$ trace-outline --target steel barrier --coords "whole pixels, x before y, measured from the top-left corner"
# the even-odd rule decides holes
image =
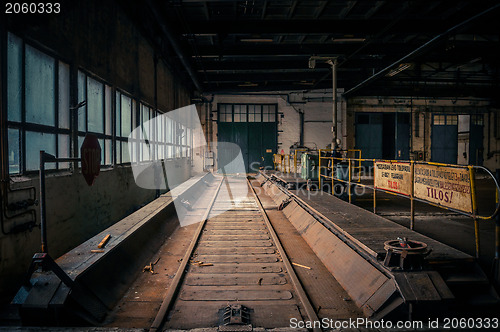
[[[479,220],[491,220],[499,214],[500,207],[498,203],[495,210],[490,216],[482,216],[477,213],[477,206],[475,170],[483,170],[492,178],[496,187],[497,195],[500,190],[499,183],[491,171],[484,167],[471,165],[464,166],[431,162],[371,159],[334,157],[324,155],[332,149],[320,149],[318,170],[319,188],[322,189],[325,180],[331,181],[331,186],[333,192],[336,181],[347,184],[349,203],[352,203],[352,186],[359,186],[373,190],[373,212],[377,213],[376,192],[380,191],[411,200],[410,213],[410,229],[414,230],[415,216],[415,201],[421,202],[461,214],[472,218],[474,222],[476,257],[479,257]],[[443,176],[455,177],[467,182],[467,173],[468,177],[468,189],[470,196],[470,209],[467,201],[461,202],[460,208],[448,206],[430,201],[431,199],[445,201],[451,204],[453,193],[440,188],[427,187],[427,193],[430,199],[422,199],[421,193],[415,193],[416,184],[420,191],[422,185],[432,182],[433,180],[424,181],[419,175],[426,172],[433,175],[443,173]],[[373,162],[373,185],[352,181],[353,169],[361,166],[353,166],[353,162],[359,163],[364,162]],[[388,178],[389,188],[385,188],[377,183],[376,164],[386,164],[385,169],[388,163],[391,169],[385,172]],[[397,180],[404,180],[401,174],[397,173],[399,169],[404,169],[405,173],[409,173],[410,180],[406,187],[406,192],[397,187],[400,182],[389,180],[389,171],[397,171],[390,176],[397,175]],[[336,177],[333,161],[338,161],[336,165],[347,165],[347,179]],[[447,186],[461,188],[466,193],[465,187],[454,183],[444,182]],[[417,174],[419,182],[415,182],[415,172],[417,168],[419,173]],[[361,180],[361,168],[358,172],[358,179]],[[459,169],[455,174],[449,169]],[[497,224],[496,234],[498,238],[499,228]],[[448,169],[439,171],[439,167]],[[323,161],[328,160],[326,167]],[[393,170],[392,164],[396,165]]]

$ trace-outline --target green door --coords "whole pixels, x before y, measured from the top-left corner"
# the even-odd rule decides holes
[[[272,168],[273,164],[273,155],[277,149],[277,104],[218,104],[218,142],[228,142],[236,144],[240,147],[247,172],[257,172],[260,167],[267,167]],[[218,161],[228,160],[234,155],[234,151],[228,151],[224,149],[218,149]]]

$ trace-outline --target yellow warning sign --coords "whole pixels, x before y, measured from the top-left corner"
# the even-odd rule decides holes
[[[470,181],[470,177],[468,169],[451,167],[428,165],[414,164],[414,196],[421,199],[447,207],[466,212],[472,213],[471,188]]]
[[[411,195],[411,168],[410,163],[394,162],[375,162],[375,187],[381,189],[407,195]]]

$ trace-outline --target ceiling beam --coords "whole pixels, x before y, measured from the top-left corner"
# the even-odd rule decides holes
[[[458,24],[453,26],[444,32],[436,36],[427,42],[406,55],[398,60],[392,63],[380,71],[351,88],[344,93],[345,96],[349,95],[353,93],[367,85],[370,84],[383,76],[389,71],[395,67],[400,64],[411,60],[418,55],[423,53],[436,46],[440,42],[444,39],[482,17],[487,14],[497,10],[500,8],[500,4],[497,4],[477,14]]]
[[[325,9],[328,3],[328,1],[321,1],[320,6],[319,5],[314,15],[314,19],[318,19],[321,16]]]
[[[190,32],[194,34],[224,33],[229,34],[285,34],[289,33],[302,34],[321,34],[334,32],[337,33],[371,35],[376,31],[380,31],[395,21],[392,19],[354,19],[344,20],[340,19],[332,20],[325,20],[321,19],[315,20],[300,19],[286,20],[257,20],[253,19],[229,20],[212,20],[201,20],[189,21]],[[400,34],[413,33],[429,33],[436,34],[445,30],[449,26],[449,22],[438,19],[412,19],[399,20],[392,30]],[[491,33],[500,25],[497,21],[492,28],[492,21],[479,22],[468,29],[468,33],[483,34]],[[184,31],[176,31],[179,33],[187,33]]]
[[[294,0],[291,5],[288,13],[287,18],[290,19],[292,18],[295,12],[296,6],[297,8],[298,0]]]

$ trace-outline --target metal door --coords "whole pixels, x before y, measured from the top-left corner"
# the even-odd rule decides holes
[[[218,142],[229,142],[237,144],[240,148],[244,159],[247,172],[254,172],[258,171],[259,167],[273,167],[273,155],[277,149],[277,104],[218,104]],[[222,160],[230,157],[235,153],[232,151],[226,151],[223,149],[219,149],[218,154],[218,158]]]
[[[409,113],[396,113],[396,133],[395,160],[409,160],[410,140],[410,120]]]
[[[431,133],[431,161],[450,164],[457,164],[458,144],[458,115],[437,115],[433,115],[433,119]]]
[[[382,158],[382,114],[378,113],[356,113],[355,135],[356,141],[356,149],[362,149],[362,158],[373,159],[371,158],[378,159]]]
[[[483,115],[470,115],[470,125],[469,148],[469,165],[483,165],[483,160],[484,148],[483,144],[484,136],[484,120]]]

